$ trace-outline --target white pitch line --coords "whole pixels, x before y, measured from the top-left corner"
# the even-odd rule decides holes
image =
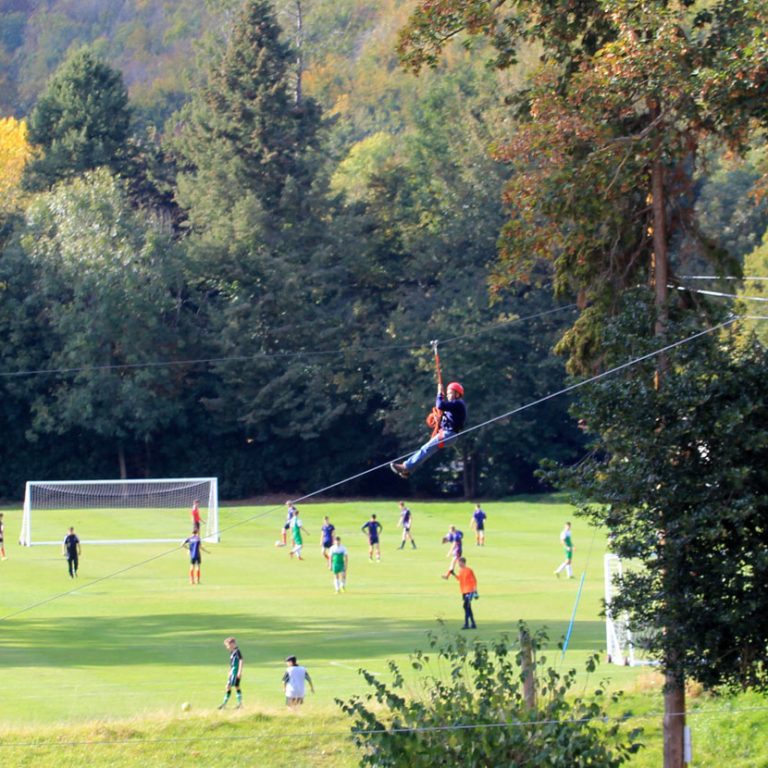
[[[346,669],[352,671],[357,672],[360,667],[353,667],[340,662],[332,661],[328,663],[331,664],[330,665]],[[378,672],[374,672],[369,670],[365,670],[370,674],[376,676],[383,673]]]

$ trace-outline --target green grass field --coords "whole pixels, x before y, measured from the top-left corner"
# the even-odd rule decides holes
[[[233,747],[216,758],[222,742],[246,739],[247,750],[263,752],[259,765],[355,765],[355,752],[348,739],[349,727],[333,701],[365,690],[358,668],[385,674],[387,659],[405,660],[409,652],[426,645],[426,633],[441,621],[458,630],[463,619],[457,583],[440,579],[448,563],[441,539],[451,522],[465,531],[465,554],[478,577],[481,598],[474,606],[481,639],[515,632],[518,618],[548,629],[554,644],[548,655],[553,664],[581,668],[587,655],[605,647],[605,626],[599,615],[603,586],[602,559],[605,543],[554,496],[484,504],[489,517],[486,547],[475,547],[470,525],[472,503],[412,502],[417,550],[401,550],[397,502],[308,503],[300,506],[308,535],[302,563],[289,558],[287,549],[274,547],[284,520],[283,507],[224,507],[221,512],[222,542],[205,546],[201,585],[189,585],[187,552],[167,544],[84,545],[78,580],[70,580],[59,547],[15,547],[21,512],[5,510],[8,559],[0,564],[0,725],[6,736],[1,764],[44,766],[48,749],[61,765],[173,764],[179,754],[205,753],[204,765],[251,765],[255,762],[234,762]],[[659,712],[660,698],[648,670],[602,665],[598,677],[631,692],[637,714]],[[350,551],[349,590],[337,596],[319,549],[320,523],[327,513]],[[286,714],[280,682],[287,654],[296,654],[311,672],[317,689],[299,715]],[[222,640],[234,634],[245,657],[244,712],[218,712],[229,659]],[[56,747],[23,748],[9,744],[40,741],[138,741],[133,745],[82,747],[84,757],[67,764]],[[557,579],[552,573],[563,557],[558,538],[564,520],[573,519],[576,579]],[[361,526],[374,511],[383,525],[381,562],[369,562]],[[585,567],[586,577],[568,652],[563,660],[554,645],[567,629]],[[89,538],[88,512],[66,514],[84,541]],[[178,540],[188,535],[188,516],[182,512],[178,521]],[[164,745],[164,756],[146,757],[152,743]],[[300,737],[286,738],[295,728],[300,717]],[[641,724],[658,730],[658,717]],[[658,765],[647,755],[637,765]],[[181,712],[183,701],[192,704],[190,712]],[[61,539],[68,524],[62,517]]]

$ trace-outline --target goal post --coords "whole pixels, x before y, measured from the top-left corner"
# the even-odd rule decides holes
[[[641,658],[636,651],[636,640],[630,627],[629,616],[627,612],[614,609],[613,601],[620,591],[621,580],[623,576],[623,566],[621,558],[617,555],[607,552],[604,556],[604,571],[605,591],[604,596],[606,624],[606,646],[608,662],[624,666],[634,666],[656,665],[658,661]],[[640,642],[640,648],[644,643]]]
[[[203,521],[201,536],[206,542],[213,543],[220,541],[217,477],[127,480],[55,481],[30,481],[26,483],[20,544],[24,546],[61,544],[69,527],[74,527],[83,544],[111,544],[177,542],[187,537],[192,529],[191,511],[194,501],[198,501]]]

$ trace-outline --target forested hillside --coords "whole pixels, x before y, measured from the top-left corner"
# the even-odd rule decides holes
[[[19,498],[25,479],[216,474],[226,496],[313,489],[364,470],[415,447],[429,433],[423,421],[435,391],[430,340],[438,338],[446,377],[463,382],[474,425],[564,387],[565,363],[551,350],[575,318],[573,287],[554,291],[548,259],[532,259],[512,282],[499,278],[499,240],[510,210],[514,163],[501,149],[527,117],[520,97],[539,65],[540,41],[523,41],[509,67],[489,67],[496,54],[488,40],[464,37],[449,46],[434,68],[415,76],[401,67],[396,46],[416,3],[393,0],[250,0],[243,11],[240,0],[0,0],[0,190],[0,310],[3,461],[0,496]],[[583,439],[562,397],[468,436],[410,484],[430,493],[503,494],[538,488],[533,472],[544,457],[569,462],[581,456]],[[692,187],[697,224],[724,269],[736,268],[760,244],[768,220],[759,190],[764,155],[759,137],[747,153],[730,153],[727,142],[709,141]],[[390,472],[379,472],[339,489],[339,493],[400,493],[406,486]],[[689,269],[708,268],[702,252],[680,237],[673,245]]]

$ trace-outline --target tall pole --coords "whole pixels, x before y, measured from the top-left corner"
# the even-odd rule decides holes
[[[668,257],[666,215],[665,172],[663,157],[662,125],[658,123],[656,130],[655,149],[651,170],[653,237],[653,271],[652,278],[655,295],[656,316],[655,335],[661,337],[665,335],[668,321]],[[685,694],[685,679],[680,667],[677,648],[664,648],[664,679],[663,760],[664,768],[684,768]],[[655,374],[655,386],[661,388],[668,369],[668,358],[660,354]],[[664,571],[665,594],[670,595],[675,590],[674,575],[667,564]],[[656,123],[660,116],[660,106],[655,99],[649,103],[651,120]],[[665,549],[675,545],[664,535],[661,546]],[[662,532],[666,528],[662,519]]]

